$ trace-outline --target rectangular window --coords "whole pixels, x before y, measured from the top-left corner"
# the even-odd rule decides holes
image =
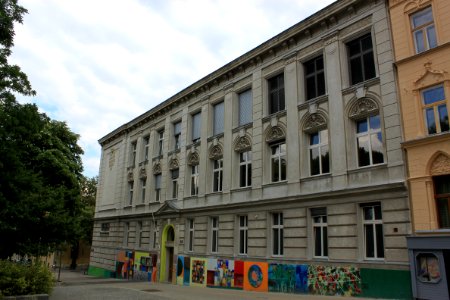
[[[128,246],[129,239],[130,223],[128,222],[127,221],[124,225],[124,246]]]
[[[328,131],[329,130],[325,129],[310,135],[310,144],[309,148],[310,160],[310,168],[311,176],[316,175],[324,174],[330,172],[329,156],[328,135]]]
[[[142,244],[143,234],[143,228],[142,228],[143,226],[142,221],[138,221],[137,226],[137,243],[138,241],[137,247],[139,247],[140,248]]]
[[[431,88],[427,89],[422,92],[423,105],[426,125],[427,126],[428,134],[433,134],[442,132],[449,131],[449,122],[448,113],[445,96],[444,87],[442,86],[436,86]]]
[[[158,130],[158,156],[162,156],[163,154],[164,137],[164,130],[160,130],[159,132]]]
[[[220,134],[224,132],[224,102],[221,102],[213,106],[214,115],[213,134],[214,135]]]
[[[157,245],[158,227],[157,221],[153,221],[153,239],[152,248],[155,249],[156,249]]]
[[[174,127],[174,148],[175,150],[180,149],[181,145],[181,122],[182,121],[178,122],[173,125]]]
[[[326,208],[314,208],[310,210],[313,223],[313,228],[314,250],[314,257],[328,257],[328,251],[327,228],[327,217]]]
[[[269,79],[268,82],[268,88],[269,110],[269,114],[272,114],[281,111],[285,110],[285,103],[284,80],[284,75],[283,73]]]
[[[238,95],[239,99],[239,126],[247,124],[252,122],[252,90],[250,89],[243,92]]]
[[[135,141],[131,143],[130,152],[130,166],[133,167],[135,166],[136,162],[136,156],[137,142]]]
[[[284,142],[279,144],[273,145],[271,147],[271,168],[272,182],[278,182],[286,180],[286,145]]]
[[[304,64],[305,74],[306,100],[309,100],[325,94],[325,86],[324,65],[323,56],[319,56],[309,61]]]
[[[192,165],[191,168],[191,196],[199,195],[198,194],[198,188],[199,170],[198,165]]]
[[[437,47],[437,41],[434,23],[432,11],[432,6],[426,8],[411,15],[411,24],[416,53],[420,53],[427,50],[432,48]]]
[[[145,203],[146,189],[146,178],[143,178],[139,181],[141,181],[141,203]]]
[[[248,243],[248,216],[239,216],[239,254],[242,255],[247,255]]]
[[[194,248],[194,219],[188,219],[188,250],[189,252],[193,252]]]
[[[371,165],[380,164],[384,162],[384,149],[381,128],[380,119],[380,115],[375,115],[366,118],[357,122],[357,141],[358,159],[358,163],[359,167],[367,166]]]
[[[251,151],[247,151],[239,154],[240,158],[240,187],[247,187],[251,186],[252,168],[252,158]]]
[[[143,139],[143,143],[144,149],[143,154],[144,152],[143,161],[148,161],[149,155],[149,144],[150,138],[149,136],[145,136]]]
[[[211,252],[213,253],[217,253],[218,251],[218,243],[219,225],[219,221],[218,217],[212,217],[211,220]]]
[[[156,176],[155,174],[155,201],[158,202],[161,200],[161,184],[162,176],[161,174],[157,174]]]
[[[175,169],[171,171],[172,183],[172,199],[177,199],[178,195],[178,185],[179,169]]]
[[[370,259],[375,259],[384,258],[383,226],[382,219],[382,212],[380,203],[373,203],[371,204],[366,204],[362,206],[363,212],[364,238],[365,258]]]
[[[102,223],[101,226],[101,232],[109,232],[110,228],[110,223]]]
[[[284,243],[283,226],[283,213],[273,213],[272,216],[272,250],[273,248],[272,254],[275,256],[282,256],[284,252],[284,248],[283,241]]]
[[[349,61],[350,69],[350,74],[351,84],[353,85],[375,77],[376,76],[374,58],[371,34],[367,34],[348,43],[347,45]]]
[[[134,181],[132,181],[128,183],[129,192],[128,190],[129,198],[129,205],[132,205],[133,201],[133,195],[134,189],[133,191]]]
[[[213,192],[218,192],[222,191],[223,170],[223,159],[217,159],[219,160],[214,160],[213,165]]]
[[[192,116],[192,142],[196,142],[200,140],[201,134],[201,113],[199,112],[193,115]]]
[[[434,188],[435,192],[435,198],[437,210],[439,228],[450,228],[450,175],[445,175],[441,176],[437,176],[433,177]]]

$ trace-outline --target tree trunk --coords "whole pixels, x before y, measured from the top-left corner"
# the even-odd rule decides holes
[[[70,269],[75,270],[77,266],[77,261],[79,250],[79,241],[77,241],[72,245],[71,246],[71,262]]]

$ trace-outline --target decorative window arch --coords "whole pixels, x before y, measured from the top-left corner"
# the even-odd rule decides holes
[[[373,99],[368,97],[361,97],[363,98],[356,99],[351,102],[349,106],[348,115],[349,118],[353,120],[359,120],[367,117],[373,115],[379,114],[379,106],[377,102]]]
[[[179,162],[177,158],[175,157],[176,158],[172,158],[169,163],[169,169],[172,170],[179,169]]]
[[[319,131],[327,128],[327,120],[326,116],[322,113],[317,112],[315,113],[309,114],[305,117],[305,121],[303,123],[302,130],[307,133],[310,133]]]
[[[435,176],[444,175],[450,174],[450,156],[440,151],[436,153],[435,153],[431,159],[428,165],[428,171],[431,176]]]
[[[268,127],[265,132],[265,141],[270,144],[271,143],[283,140],[287,139],[286,138],[286,131],[283,125],[277,124],[277,125]]]
[[[246,135],[245,135],[235,139],[234,146],[234,151],[240,153],[244,152],[249,151],[252,149],[252,142],[250,137]]]
[[[160,162],[156,162],[158,163],[155,163],[152,169],[154,175],[157,175],[162,173],[162,170]]]
[[[213,160],[221,159],[223,156],[223,149],[221,145],[217,144],[217,145],[212,146],[209,151],[209,158]]]
[[[188,156],[188,165],[193,166],[199,165],[199,155],[197,151],[193,151],[195,152],[191,152]]]

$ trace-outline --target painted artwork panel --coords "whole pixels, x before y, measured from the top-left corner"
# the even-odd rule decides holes
[[[268,292],[268,264],[263,262],[244,262],[244,289],[251,291]]]
[[[317,266],[311,264],[308,269],[308,289],[311,294],[335,296],[355,296],[361,293],[361,279],[359,269],[354,267]]]
[[[221,287],[229,288],[233,288],[234,286],[234,261],[232,260],[221,259],[217,259],[217,266],[215,276],[216,280],[215,281],[215,285]]]
[[[211,259],[211,257],[208,261],[207,280],[207,286],[215,286],[215,282],[214,277],[215,279],[215,273],[217,262],[217,260],[215,259]]]
[[[133,278],[134,253],[133,251],[119,251],[116,256],[116,278],[125,279],[129,279]]]
[[[196,258],[191,258],[191,268],[190,285],[195,286],[204,287],[206,286],[207,274],[207,261],[206,259]]]
[[[183,279],[183,283],[185,286],[189,286],[190,282],[190,257],[184,257],[184,272],[183,270],[184,275]]]
[[[184,263],[184,256],[178,256],[177,259],[176,277],[176,281],[177,285],[183,285],[184,279],[184,272],[185,268]]]
[[[307,280],[308,269],[306,265],[280,264],[269,264],[268,275],[268,283],[270,292],[294,293],[307,293],[308,289]]]
[[[240,288],[242,289],[244,285],[244,262],[242,261],[237,260],[235,261],[234,262],[234,287],[236,288]]]
[[[152,273],[152,259],[149,253],[145,252],[140,252],[136,251],[134,254],[133,276],[133,280],[142,281],[151,281]]]

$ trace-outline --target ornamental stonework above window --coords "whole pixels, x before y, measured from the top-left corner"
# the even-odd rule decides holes
[[[378,113],[379,109],[377,103],[373,100],[369,98],[360,98],[355,101],[352,105],[349,112],[349,118],[354,119],[354,120],[364,118],[370,115],[373,115]]]
[[[277,125],[275,126],[273,126],[268,129],[266,135],[266,142],[269,143],[270,143],[278,141],[283,140],[286,138],[286,134],[284,129],[281,126]]]
[[[199,165],[199,156],[197,152],[193,152],[189,154],[188,159],[188,165],[193,166]]]
[[[239,153],[243,152],[250,151],[252,147],[252,143],[250,138],[247,136],[242,136],[237,139],[235,143],[234,150]]]
[[[306,133],[317,132],[319,131],[327,128],[327,122],[326,118],[322,115],[318,113],[313,113],[308,116],[305,123],[304,124],[303,129]]]
[[[153,174],[155,175],[163,173],[162,172],[161,165],[159,162],[154,165],[152,171],[153,169]]]
[[[216,145],[212,147],[209,152],[209,158],[213,160],[215,160],[219,159],[223,157],[223,150],[221,146],[220,145]]]

